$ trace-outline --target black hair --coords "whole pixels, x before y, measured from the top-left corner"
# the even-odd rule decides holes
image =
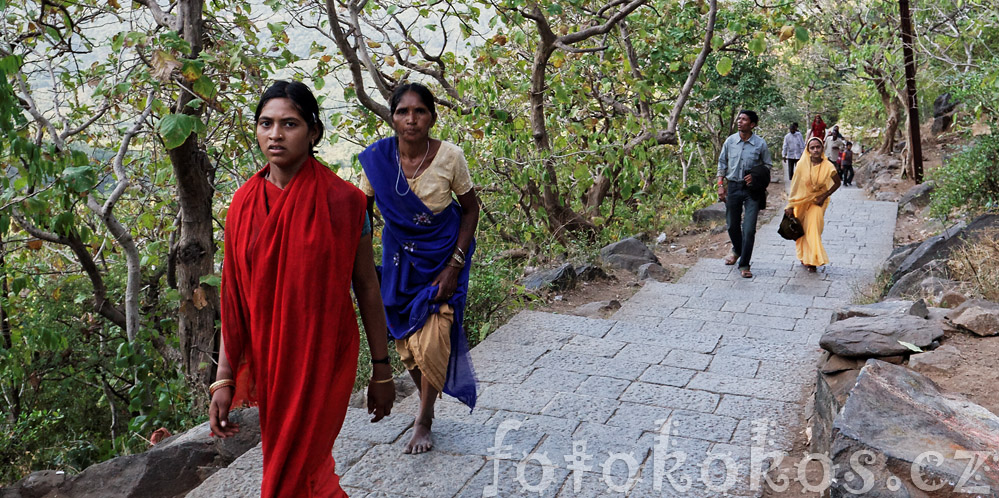
[[[265,104],[270,100],[278,98],[286,98],[290,100],[310,129],[318,130],[318,134],[314,143],[310,145],[310,155],[314,156],[316,151],[314,145],[323,137],[324,126],[318,115],[319,109],[318,102],[308,86],[298,81],[288,81],[278,80],[269,87],[263,94],[255,110],[254,117],[255,122],[259,121],[260,114]]]
[[[791,125],[791,127],[796,128],[798,128],[798,123],[796,122],[792,122]]]
[[[750,119],[751,123],[756,124],[758,124],[758,117],[757,113],[751,110],[742,110],[738,113],[740,114],[744,114]]]
[[[390,99],[390,114],[394,115],[400,101],[404,94],[411,92],[415,93],[429,110],[433,119],[437,120],[437,114],[434,95],[427,87],[419,83],[407,83],[397,86]]]

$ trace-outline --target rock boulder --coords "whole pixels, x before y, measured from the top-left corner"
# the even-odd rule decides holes
[[[574,267],[571,263],[565,263],[557,268],[538,271],[524,278],[523,283],[526,290],[530,292],[557,291],[561,291],[571,289],[576,285],[577,276]]]
[[[944,345],[934,350],[923,353],[915,354],[910,357],[908,365],[911,369],[922,373],[935,372],[948,372],[958,365],[962,359],[960,351],[956,347],[948,345]]]
[[[968,331],[980,336],[992,336],[999,335],[999,303],[978,299],[966,300],[946,316],[949,321],[960,329]]]
[[[724,203],[719,202],[693,212],[692,218],[694,223],[726,222],[726,208]]]
[[[955,248],[963,246],[966,240],[972,240],[977,238],[983,230],[988,228],[999,227],[999,214],[989,214],[980,216],[966,225],[959,223],[947,229],[941,234],[926,240],[922,243],[910,254],[906,257],[893,274],[893,280],[897,282],[903,275],[923,266],[933,260],[938,259],[947,259]]]
[[[932,277],[942,278],[946,279],[949,275],[949,271],[945,260],[933,260],[920,267],[901,275],[887,292],[886,297],[890,299],[898,299],[922,295],[924,291],[923,281]]]
[[[883,301],[875,303],[863,305],[849,305],[836,309],[833,313],[832,318],[832,322],[834,322],[854,317],[869,317],[895,315],[910,315],[925,318],[929,318],[929,312],[926,303],[922,298],[916,301],[897,300]]]
[[[637,275],[640,280],[650,279],[661,282],[667,282],[670,278],[670,272],[656,263],[646,263],[639,267]]]
[[[912,205],[920,208],[925,207],[930,203],[930,195],[936,184],[932,181],[928,181],[921,184],[913,186],[900,197],[898,203],[900,211],[907,205]]]
[[[944,334],[942,327],[934,321],[908,315],[894,316],[853,317],[830,324],[820,340],[820,346],[831,353],[850,358],[874,358],[906,354],[913,351],[899,342],[909,343],[924,349]]]
[[[647,263],[659,263],[658,259],[652,251],[643,243],[634,237],[630,237],[608,245],[604,247],[600,250],[600,255],[601,261],[613,267],[626,269],[633,272],[637,271],[640,266]]]
[[[930,379],[907,368],[871,359],[862,370],[850,394],[833,424],[830,454],[835,472],[829,496],[906,497],[967,496],[971,495],[994,496],[999,488],[999,465],[982,461],[976,472],[968,472],[971,455],[989,455],[990,460],[999,446],[999,417],[959,395],[942,392]]]
[[[259,419],[256,408],[233,411],[229,419],[240,424],[240,432],[231,438],[221,439],[211,437],[207,422],[185,432],[166,439],[142,453],[118,457],[91,466],[76,475],[70,476],[50,471],[36,472],[3,491],[5,497],[42,497],[104,498],[109,496],[129,498],[171,498],[184,495],[218,470],[227,466],[234,460],[258,444],[260,440]]]

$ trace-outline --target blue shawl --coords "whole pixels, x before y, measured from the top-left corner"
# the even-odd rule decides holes
[[[380,139],[360,153],[359,161],[375,193],[375,201],[384,219],[382,264],[379,268],[381,277],[381,294],[386,311],[389,333],[393,339],[402,339],[421,328],[429,316],[438,312],[442,303],[432,301],[439,288],[431,283],[444,269],[454,252],[459,232],[461,213],[460,205],[455,200],[440,213],[434,214],[410,188],[406,180],[399,172],[396,137]],[[476,397],[476,383],[463,324],[471,261],[475,246],[473,239],[458,278],[457,289],[446,302],[454,309],[454,319],[450,334],[451,349],[443,392],[474,408]]]

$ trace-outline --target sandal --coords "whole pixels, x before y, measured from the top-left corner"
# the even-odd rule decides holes
[[[739,257],[739,256],[733,253],[730,253],[723,261],[725,265],[730,265],[728,266],[734,265],[737,261]]]
[[[742,269],[741,268],[740,273],[743,278],[751,278],[754,276],[753,275],[749,268],[745,268],[747,269]]]
[[[814,273],[817,271],[817,267],[813,265],[806,265],[806,268],[808,272],[810,272]]]

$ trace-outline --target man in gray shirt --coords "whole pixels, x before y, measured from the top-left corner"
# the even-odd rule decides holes
[[[772,168],[772,157],[764,140],[752,132],[758,123],[758,116],[754,111],[742,110],[737,117],[737,133],[727,138],[722,147],[718,160],[717,179],[719,199],[726,204],[728,231],[732,245],[732,252],[724,259],[725,265],[734,265],[738,261],[741,277],[751,278],[750,264],[755,238],[757,220],[763,201],[749,190],[754,180],[749,171],[756,166],[765,166],[768,170]],[[724,183],[727,179],[727,191]]]
[[[785,160],[788,173],[788,180],[793,180],[794,167],[802,155],[805,148],[805,144],[804,139],[799,131],[797,121],[790,124],[789,132],[784,137],[782,149],[782,156]]]

